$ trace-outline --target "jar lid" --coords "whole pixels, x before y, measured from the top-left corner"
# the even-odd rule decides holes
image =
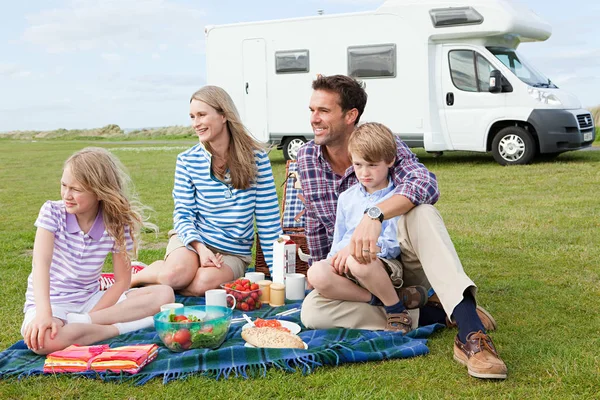
[[[259,285],[263,286],[267,286],[272,284],[272,281],[268,280],[261,280],[257,282],[255,282]]]
[[[274,283],[270,285],[271,290],[283,290],[285,289],[285,285],[280,283]]]

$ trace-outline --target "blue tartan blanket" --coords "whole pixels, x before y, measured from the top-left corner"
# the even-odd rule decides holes
[[[273,367],[290,372],[310,373],[319,366],[415,357],[427,354],[426,338],[442,326],[438,324],[419,328],[405,336],[399,333],[350,329],[305,330],[300,321],[300,312],[279,319],[299,323],[303,329],[299,335],[308,346],[308,350],[288,349],[260,349],[243,347],[245,343],[240,334],[244,323],[232,323],[225,342],[216,350],[193,349],[180,353],[174,353],[165,348],[153,328],[146,329],[119,336],[105,342],[112,347],[135,344],[156,343],[160,345],[158,358],[145,367],[136,375],[109,372],[99,373],[91,371],[73,374],[91,378],[98,378],[105,381],[130,382],[141,385],[156,377],[162,377],[163,383],[197,374],[212,377],[218,379],[239,376],[246,378],[266,374],[267,368]],[[43,373],[44,358],[29,351],[22,340],[0,354],[0,378],[16,377],[20,378]],[[283,306],[275,308],[267,307],[247,314],[254,318],[276,318],[275,314],[285,310],[301,306],[301,302],[291,302]],[[204,304],[204,298],[178,297],[177,301],[182,302],[187,306]],[[235,310],[233,318],[241,317],[241,312]]]

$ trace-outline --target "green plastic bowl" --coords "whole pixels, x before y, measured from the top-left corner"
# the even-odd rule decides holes
[[[169,310],[161,311],[154,316],[154,322],[155,328],[163,344],[170,350],[176,352],[182,352],[191,349],[205,348],[212,349],[218,348],[226,338],[232,318],[232,310],[226,307],[216,306],[192,306]],[[193,316],[199,319],[195,322],[169,322],[169,318],[171,314],[176,316],[181,315],[188,317]]]

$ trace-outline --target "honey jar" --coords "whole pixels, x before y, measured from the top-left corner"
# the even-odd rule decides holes
[[[270,306],[275,307],[281,306],[285,304],[285,285],[280,283],[272,283],[270,286],[270,298],[269,302]]]

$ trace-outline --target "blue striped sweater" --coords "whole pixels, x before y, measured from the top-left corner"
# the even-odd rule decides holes
[[[175,205],[174,212],[174,227],[183,243],[189,248],[191,242],[196,241],[209,245],[226,252],[242,255],[250,255],[254,239],[254,221],[255,217],[260,241],[267,265],[272,269],[272,257],[273,243],[281,233],[279,206],[271,166],[267,154],[263,151],[255,151],[255,160],[257,167],[256,181],[247,189],[239,190],[215,178],[210,169],[212,155],[200,143],[178,155],[177,159],[173,195]]]

